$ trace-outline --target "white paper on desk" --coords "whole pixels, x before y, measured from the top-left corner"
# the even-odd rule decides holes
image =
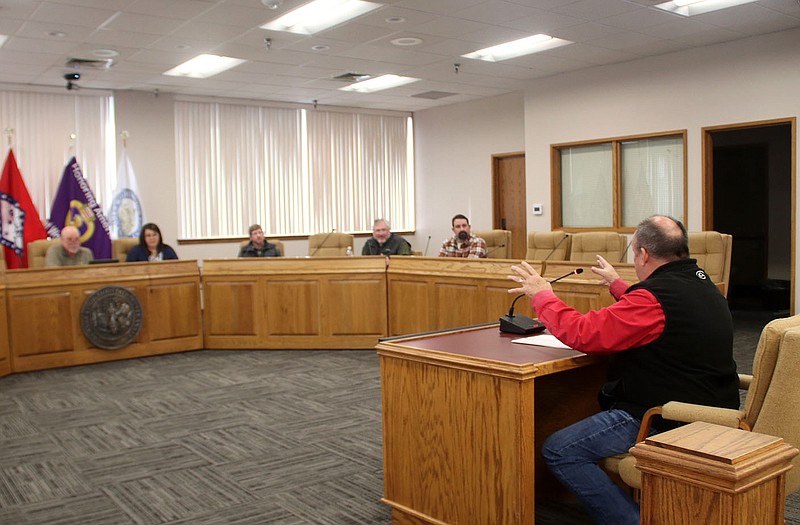
[[[516,339],[511,342],[539,346],[551,347],[554,348],[573,349],[563,343],[554,336],[549,334],[538,334],[533,336]]]

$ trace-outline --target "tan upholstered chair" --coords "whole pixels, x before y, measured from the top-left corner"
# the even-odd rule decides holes
[[[709,407],[677,402],[671,402],[648,412],[643,421],[638,440],[642,441],[646,437],[652,416],[659,414],[666,419],[685,422],[702,421],[736,428],[740,428],[783,438],[787,444],[800,448],[800,420],[797,416],[797,408],[800,404],[800,382],[796,381],[800,374],[800,314],[791,317],[774,320],[767,324],[761,333],[754,359],[752,376],[740,374],[740,387],[747,390],[744,408],[738,410]],[[617,472],[625,483],[636,489],[641,488],[641,474],[635,467],[635,457],[628,455],[622,455],[604,460],[604,467],[613,472]],[[786,479],[786,494],[790,494],[800,489],[800,455],[793,460],[793,468],[788,471]]]
[[[138,236],[133,238],[124,238],[114,239],[112,242],[112,257],[121,262],[125,262],[129,251],[135,246],[139,244]]]
[[[549,232],[528,232],[526,260],[531,261],[533,260],[564,261],[568,260],[570,249],[570,237],[566,232],[560,231],[553,231]]]
[[[704,269],[706,273],[719,288],[723,295],[727,296],[730,278],[732,243],[732,236],[714,231],[688,232],[690,257],[697,259],[699,267]]]
[[[511,258],[511,230],[494,229],[496,230],[472,231],[473,234],[481,238],[486,242],[487,252],[487,258],[506,259]]]
[[[309,236],[308,253],[309,256],[341,256],[346,255],[346,250],[348,246],[353,247],[353,235],[336,232],[328,233],[316,234]]]
[[[596,255],[600,255],[612,264],[620,262],[626,262],[627,256],[626,252],[627,242],[626,236],[613,232],[582,232],[571,235],[570,261],[596,261]]]
[[[281,257],[286,255],[283,242],[278,239],[266,239],[266,243],[267,242],[276,246],[280,251]],[[246,246],[250,242],[248,238],[248,240],[242,241],[239,246],[240,249]]]
[[[28,244],[28,268],[41,268],[45,267],[45,260],[46,254],[49,248],[60,243],[60,239],[48,239],[44,240],[37,240]]]

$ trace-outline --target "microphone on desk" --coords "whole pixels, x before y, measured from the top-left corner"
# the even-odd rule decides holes
[[[499,318],[500,324],[499,328],[501,332],[520,334],[530,334],[543,331],[545,327],[542,323],[527,316],[514,314],[514,307],[517,300],[525,296],[524,293],[517,296],[513,301],[507,314]]]
[[[543,260],[543,261],[547,261],[564,241],[568,238],[569,238],[569,234],[566,234],[565,236],[561,238],[561,239],[547,255]]]
[[[575,268],[577,269],[573,270],[566,274],[556,278],[549,281],[547,282],[552,283],[553,283],[570,276],[573,275],[577,275],[583,273],[584,269],[582,268]]]
[[[331,230],[325,237],[322,241],[314,250],[311,254],[310,257],[314,257],[321,247],[323,247],[326,242],[335,231],[335,228],[332,228]]]
[[[486,257],[487,257],[499,249],[503,248],[507,245],[503,244],[502,244],[492,248],[492,249],[487,251]]]
[[[427,253],[431,239],[431,235],[428,235],[428,236],[425,249],[423,253],[423,257],[427,255]]]
[[[542,323],[527,316],[514,314],[514,306],[517,300],[526,295],[521,293],[513,301],[508,313],[504,316],[500,318],[500,326],[499,328],[501,332],[521,334],[530,334],[543,331],[545,327]],[[577,275],[583,273],[583,268],[578,268],[566,274],[547,282],[553,283],[572,275]]]
[[[633,241],[633,237],[631,237],[631,239],[626,246],[618,262],[622,262],[625,261],[627,254],[629,248],[630,248]]]

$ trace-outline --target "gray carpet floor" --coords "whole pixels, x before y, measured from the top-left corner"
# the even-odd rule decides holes
[[[188,353],[13,375],[0,379],[0,524],[95,525],[153,524],[234,525],[254,524],[305,525],[390,524],[390,510],[381,503],[382,476],[379,362],[374,351],[200,351]],[[737,318],[736,348],[740,371],[749,371],[763,316]],[[537,524],[577,525],[589,523],[577,502],[540,504],[537,509]],[[800,525],[800,499],[795,494],[786,501],[788,524]]]

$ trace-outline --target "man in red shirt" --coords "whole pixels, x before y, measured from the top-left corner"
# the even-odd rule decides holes
[[[610,354],[608,380],[598,396],[603,411],[556,432],[547,439],[542,449],[542,455],[554,475],[579,498],[597,524],[630,525],[639,524],[639,510],[628,494],[613,482],[597,464],[604,458],[625,452],[634,445],[644,411],[672,400],[728,408],[739,408],[738,379],[732,355],[733,326],[727,302],[711,280],[689,255],[687,233],[682,223],[670,217],[654,215],[639,224],[633,238],[634,266],[640,282],[630,286],[621,279],[612,265],[599,256],[593,270],[610,289],[617,302],[609,307],[581,314],[556,297],[550,284],[525,262],[511,269],[517,274],[508,278],[521,284],[508,293],[524,293],[529,296],[541,322],[563,343],[587,354]],[[663,421],[656,425],[656,431],[671,428]]]

